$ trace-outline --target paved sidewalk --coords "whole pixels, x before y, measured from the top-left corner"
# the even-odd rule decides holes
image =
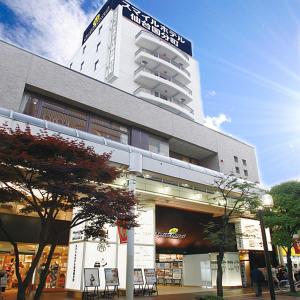
[[[134,300],[193,300],[202,295],[213,294],[213,291],[210,292],[206,291],[201,292],[193,293],[175,294],[163,295],[155,296],[135,297]],[[225,299],[236,300],[252,300],[263,299],[265,300],[270,299],[269,293],[265,291],[262,297],[255,297],[254,293],[249,289],[244,290],[242,289],[229,289],[225,291]],[[81,298],[78,298],[67,296],[67,293],[57,293],[51,292],[53,293],[44,293],[41,300],[78,300]],[[9,291],[4,294],[4,300],[16,300],[16,292]],[[300,300],[300,297],[295,297],[280,295],[276,295],[276,300]],[[121,297],[119,298],[115,297],[114,299],[125,300],[125,297]]]

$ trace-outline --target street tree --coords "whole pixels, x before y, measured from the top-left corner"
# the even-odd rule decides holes
[[[14,234],[5,227],[5,222],[0,218],[0,231],[12,245],[15,257],[15,272],[18,282],[17,300],[24,300],[26,290],[32,281],[34,272],[42,258],[45,247],[50,246],[40,277],[39,283],[34,296],[34,300],[39,300],[47,278],[52,257],[61,235],[66,233],[54,226],[57,219],[62,212],[69,212],[76,208],[76,213],[67,225],[67,231],[76,226],[86,223],[83,233],[86,239],[93,238],[106,237],[103,228],[106,224],[113,226],[117,224],[126,229],[137,226],[134,208],[136,201],[135,196],[130,192],[124,189],[115,188],[110,185],[115,179],[121,175],[121,171],[109,163],[111,153],[97,154],[92,147],[87,147],[83,141],[70,140],[58,135],[50,135],[45,131],[41,131],[37,134],[33,134],[28,126],[23,131],[18,127],[12,129],[5,125],[0,127],[0,203],[14,203],[21,207],[17,214],[24,215],[34,215],[39,220],[40,226],[37,250],[26,276],[22,279],[19,269],[20,265],[20,254],[18,242],[14,238]]]
[[[231,175],[227,175],[222,177],[219,177],[215,180],[214,184],[216,188],[216,193],[211,199],[213,203],[217,205],[222,209],[221,216],[215,217],[213,221],[207,224],[204,231],[207,239],[218,249],[217,260],[217,278],[216,282],[217,288],[217,294],[219,297],[223,297],[223,287],[222,283],[223,277],[223,272],[222,265],[226,249],[232,247],[235,243],[236,236],[232,228],[232,221],[236,218],[258,207],[260,202],[259,195],[255,184],[237,178]]]
[[[291,181],[282,183],[273,187],[270,192],[273,198],[273,206],[271,210],[268,210],[264,213],[266,226],[272,228],[272,237],[273,243],[282,247],[286,253],[287,260],[288,276],[289,283],[291,292],[296,292],[295,288],[291,255],[292,248],[295,242],[295,237],[300,229],[300,182],[296,181]]]

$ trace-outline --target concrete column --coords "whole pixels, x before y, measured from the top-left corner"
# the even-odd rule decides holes
[[[133,282],[134,278],[134,228],[127,231],[127,255],[126,278],[126,300],[133,300],[134,294],[134,286]],[[134,153],[130,153],[129,165],[128,186],[128,190],[135,193],[136,183],[136,175],[142,173],[142,155],[138,153]]]

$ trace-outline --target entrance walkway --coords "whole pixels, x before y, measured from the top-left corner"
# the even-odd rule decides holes
[[[195,291],[196,287],[183,287],[180,293],[166,294],[162,294],[168,291],[159,289],[160,295],[156,296],[135,297],[134,300],[194,300],[198,297],[202,295],[212,294],[216,291],[213,290],[209,291],[207,289],[204,291]],[[255,300],[260,299],[269,300],[270,298],[269,294],[266,290],[263,294],[263,297],[256,298],[254,294],[251,289],[242,289],[239,288],[235,289],[225,289],[225,299],[236,300]],[[44,293],[41,300],[78,300],[82,298],[78,298],[67,296],[67,293],[60,293],[53,292],[49,293]],[[16,300],[16,291],[7,291],[4,295],[4,300]],[[293,297],[281,295],[277,295],[276,298],[278,300],[300,300],[300,297]],[[114,299],[125,300],[125,297],[121,297],[119,298],[115,297]]]

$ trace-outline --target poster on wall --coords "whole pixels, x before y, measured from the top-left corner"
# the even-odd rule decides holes
[[[98,287],[100,286],[99,269],[97,268],[84,268],[84,283],[85,287]]]
[[[142,274],[142,269],[139,269],[135,268],[134,271],[134,285],[142,285],[144,284],[143,273]]]
[[[119,285],[119,281],[118,270],[117,268],[106,268],[104,269],[105,275],[105,284],[108,286],[117,286]]]
[[[155,269],[151,268],[151,270],[149,267],[148,269],[144,269],[144,272],[146,283],[150,285],[156,284],[157,280],[156,279],[156,274]]]

